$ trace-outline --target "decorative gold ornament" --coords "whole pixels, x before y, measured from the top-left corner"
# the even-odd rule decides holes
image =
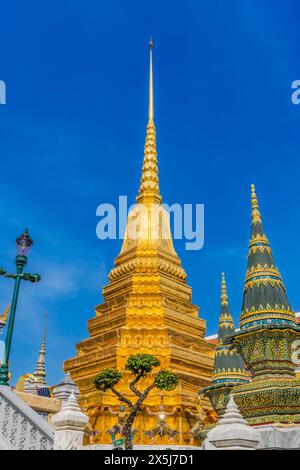
[[[259,209],[259,206],[257,198],[254,184],[252,184],[251,187],[251,195],[252,213],[252,223],[254,223],[254,224],[258,222],[261,223],[261,217]]]
[[[4,311],[3,314],[0,314],[0,328],[5,326],[6,322],[7,322],[8,314],[10,310],[11,305],[9,304]]]

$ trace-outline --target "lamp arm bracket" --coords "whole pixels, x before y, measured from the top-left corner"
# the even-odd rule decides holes
[[[4,269],[0,268],[0,276],[4,276],[3,277],[16,279],[17,275],[18,274],[14,274],[6,272]]]
[[[23,273],[22,275],[22,279],[26,281],[31,281],[29,282],[35,283],[39,282],[41,280],[41,276],[38,274]]]

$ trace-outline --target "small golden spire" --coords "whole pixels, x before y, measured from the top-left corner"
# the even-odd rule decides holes
[[[221,305],[228,305],[228,300],[227,289],[225,275],[223,271],[222,275],[221,290]]]
[[[48,315],[48,311],[45,311],[44,322],[44,330],[43,341],[45,344],[46,338],[47,327]]]
[[[254,184],[252,184],[251,187],[251,196],[252,214],[252,223],[257,223],[257,222],[261,223],[262,222],[260,213],[258,201]]]
[[[138,203],[153,203],[160,204],[162,200],[159,189],[158,168],[157,161],[156,138],[156,132],[154,122],[154,109],[153,86],[153,76],[152,53],[153,45],[152,38],[150,38],[149,47],[150,60],[149,83],[149,100],[148,121],[144,151],[144,157],[142,171],[142,175],[140,184],[139,193],[136,199]]]
[[[3,314],[0,314],[0,322],[2,323],[6,323],[8,316],[9,311],[11,306],[10,307],[10,303],[4,311]]]
[[[33,374],[37,382],[41,384],[45,384],[47,382],[45,381],[46,375],[45,365],[46,345],[46,333],[47,327],[48,313],[46,310],[44,320],[44,331],[41,346],[38,357],[36,368],[34,374]]]

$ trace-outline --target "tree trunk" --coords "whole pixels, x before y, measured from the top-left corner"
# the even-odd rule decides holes
[[[155,386],[153,383],[152,385],[145,390],[141,395],[138,400],[132,408],[123,428],[123,432],[122,433],[125,439],[125,450],[131,450],[133,449],[132,438],[132,426],[137,414],[140,409],[142,405],[142,404],[147,397],[149,393]]]
[[[132,438],[132,428],[133,422],[136,416],[138,410],[134,411],[136,412],[131,412],[130,416],[127,419],[125,424],[123,428],[123,432],[122,433],[125,439],[125,450],[131,450],[133,449]]]

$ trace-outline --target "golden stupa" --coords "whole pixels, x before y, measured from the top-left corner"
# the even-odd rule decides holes
[[[198,316],[198,307],[191,303],[191,289],[186,282],[186,274],[173,247],[168,214],[163,207],[159,187],[156,144],[156,134],[154,122],[152,58],[152,40],[150,42],[149,118],[147,128],[141,181],[136,206],[128,217],[127,229],[122,248],[109,275],[109,283],[103,289],[104,302],[95,309],[96,316],[88,321],[89,338],[77,344],[77,357],[66,361],[64,365],[65,371],[70,373],[80,390],[80,404],[90,418],[90,424],[94,430],[94,442],[112,443],[112,435],[116,435],[122,423],[122,417],[126,412],[115,395],[109,392],[102,394],[94,388],[93,381],[97,373],[107,367],[120,369],[125,374],[118,391],[134,399],[128,387],[129,374],[124,372],[124,365],[129,355],[141,352],[155,355],[161,361],[161,368],[171,370],[180,376],[180,384],[175,391],[162,395],[155,388],[150,394],[143,409],[134,422],[134,444],[166,444],[172,442],[176,444],[193,444],[192,429],[199,419],[198,389],[210,385],[214,358],[214,346],[205,339],[206,322]],[[209,402],[204,400],[202,404],[207,421],[213,418]],[[164,415],[164,427],[160,429],[162,406]],[[138,236],[133,236],[133,227],[138,229]],[[141,382],[141,388],[148,382]]]

